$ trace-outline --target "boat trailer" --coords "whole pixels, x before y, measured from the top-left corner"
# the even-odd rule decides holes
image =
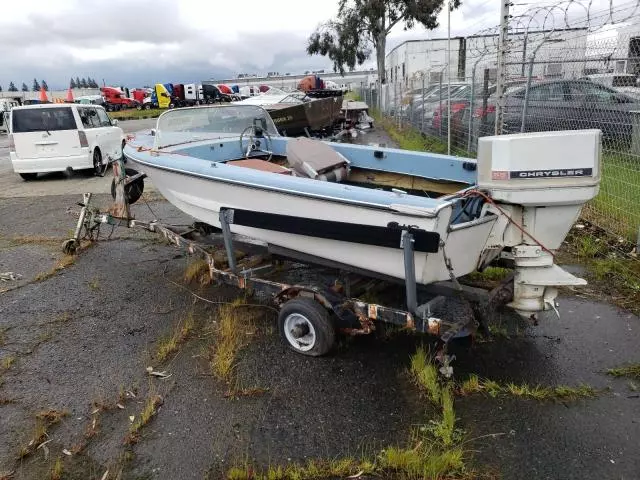
[[[414,239],[411,230],[405,230],[401,238],[406,280],[404,284],[406,308],[396,308],[357,298],[366,298],[389,287],[389,279],[377,279],[339,265],[328,265],[320,259],[299,257],[278,247],[256,243],[250,239],[232,233],[230,226],[234,224],[234,209],[221,209],[220,218],[221,229],[197,222],[186,231],[156,221],[146,222],[137,220],[131,215],[130,206],[140,197],[144,175],[125,168],[123,158],[111,162],[114,174],[112,191],[115,201],[105,213],[91,204],[92,194],[84,194],[74,236],[63,243],[63,251],[67,254],[75,253],[82,239],[98,240],[101,225],[121,226],[141,229],[161,235],[170,243],[204,259],[212,282],[237,287],[261,298],[267,298],[279,309],[278,326],[283,340],[295,351],[304,355],[315,356],[326,354],[334,344],[336,331],[349,335],[370,334],[376,329],[376,322],[382,322],[438,337],[439,357],[446,363],[446,346],[454,338],[472,335],[480,328],[486,333],[486,320],[493,309],[510,301],[512,294],[512,283],[509,279],[490,292],[487,300],[485,290],[460,285],[453,275],[450,282],[441,282],[425,287],[417,285],[414,270]],[[305,281],[299,282],[282,281],[288,269],[302,266],[334,267],[339,273],[318,285]],[[446,316],[445,304],[450,295],[462,298],[463,312],[458,309],[453,320],[442,319]],[[237,244],[261,252],[237,258]],[[419,305],[418,298],[421,293],[428,293],[433,298]]]

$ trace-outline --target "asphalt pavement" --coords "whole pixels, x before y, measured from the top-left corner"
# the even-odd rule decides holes
[[[92,172],[75,172],[71,178],[63,173],[40,174],[37,180],[26,182],[18,175],[13,172],[9,158],[8,143],[8,138],[6,134],[0,134],[0,198],[12,198],[26,196],[37,196],[75,194],[80,194],[86,191],[94,193],[109,193],[112,177],[108,174],[103,177],[95,177]],[[123,121],[118,124],[125,133],[133,133],[150,129],[155,127],[156,119],[144,119],[140,120]]]
[[[150,234],[121,228],[102,230],[101,240],[81,253],[66,268],[55,269],[63,257],[59,247],[75,224],[79,193],[93,191],[98,205],[107,207],[110,178],[51,178],[25,183],[7,167],[6,147],[0,147],[0,271],[23,275],[18,281],[0,282],[0,473],[13,471],[12,479],[48,479],[57,457],[63,462],[66,479],[109,479],[122,470],[121,479],[220,479],[233,464],[285,465],[291,462],[362,454],[371,455],[389,445],[407,446],[410,429],[430,421],[426,404],[407,374],[410,356],[427,338],[411,334],[376,335],[343,340],[334,352],[325,358],[307,358],[289,351],[278,338],[273,311],[255,307],[241,330],[243,339],[231,384],[214,378],[208,360],[217,347],[214,332],[218,319],[218,306],[198,299],[186,290],[183,275],[189,260],[183,252]],[[560,297],[560,320],[553,313],[542,316],[538,326],[526,325],[507,311],[497,313],[492,320],[512,334],[471,346],[454,346],[454,375],[458,382],[473,374],[505,384],[526,382],[532,385],[588,385],[601,391],[597,397],[573,402],[536,401],[506,396],[495,398],[480,394],[454,399],[459,428],[464,431],[465,447],[473,465],[498,472],[504,479],[640,479],[640,382],[609,377],[605,370],[640,360],[640,319],[608,304],[574,296]],[[134,215],[141,220],[157,219],[172,224],[189,224],[192,220],[165,202],[147,200],[132,206]],[[19,461],[18,452],[36,435],[37,415],[50,409],[66,414],[47,429],[46,445]],[[190,314],[197,325],[166,361],[158,362],[156,352]],[[158,410],[132,444],[129,431],[150,398],[160,395]],[[233,288],[191,285],[187,288],[215,303],[239,296]],[[148,128],[151,121],[121,122],[128,132]],[[372,143],[388,143],[378,132],[365,138]],[[148,375],[147,366],[170,376],[164,379]],[[248,391],[254,394],[228,397],[230,391]]]

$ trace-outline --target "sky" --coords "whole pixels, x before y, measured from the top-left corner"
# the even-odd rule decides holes
[[[322,56],[307,56],[305,50],[307,38],[320,23],[329,19],[336,13],[338,0],[325,0],[315,3],[294,2],[290,0],[242,0],[235,11],[232,2],[192,0],[29,0],[25,2],[4,0],[0,20],[0,84],[5,90],[11,80],[19,89],[24,81],[30,87],[34,78],[46,80],[50,88],[67,88],[70,77],[93,77],[100,83],[135,87],[158,82],[189,83],[206,79],[234,76],[239,73],[264,73],[271,71],[295,73],[331,67],[331,62]],[[463,0],[463,6],[451,15],[452,35],[472,34],[499,23],[499,0]],[[446,37],[447,17],[444,11],[440,17],[440,28],[430,32],[421,27],[407,32],[399,25],[391,33],[388,40],[388,49],[408,39]],[[372,60],[366,66],[375,66]]]

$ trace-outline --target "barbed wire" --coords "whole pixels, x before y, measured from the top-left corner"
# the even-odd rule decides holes
[[[536,35],[538,41],[546,41],[554,38],[568,30],[583,31],[586,35],[594,33],[607,27],[622,24],[632,20],[640,11],[640,0],[607,0],[608,7],[603,8],[602,3],[594,0],[560,0],[546,4],[532,6],[517,15],[512,15],[509,20],[510,46],[514,47],[530,35]],[[482,57],[497,52],[500,25],[483,29],[468,38],[473,40],[468,48],[471,54],[478,57]],[[520,37],[514,40],[513,36]]]

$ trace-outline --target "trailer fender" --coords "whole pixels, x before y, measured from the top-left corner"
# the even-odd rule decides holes
[[[345,298],[335,293],[328,290],[304,286],[292,286],[283,290],[274,297],[274,301],[279,307],[291,299],[299,297],[305,297],[313,299],[333,314],[336,321],[336,327],[343,330],[346,329],[350,330],[362,328],[362,324],[355,312],[351,309],[345,307],[348,303]]]

